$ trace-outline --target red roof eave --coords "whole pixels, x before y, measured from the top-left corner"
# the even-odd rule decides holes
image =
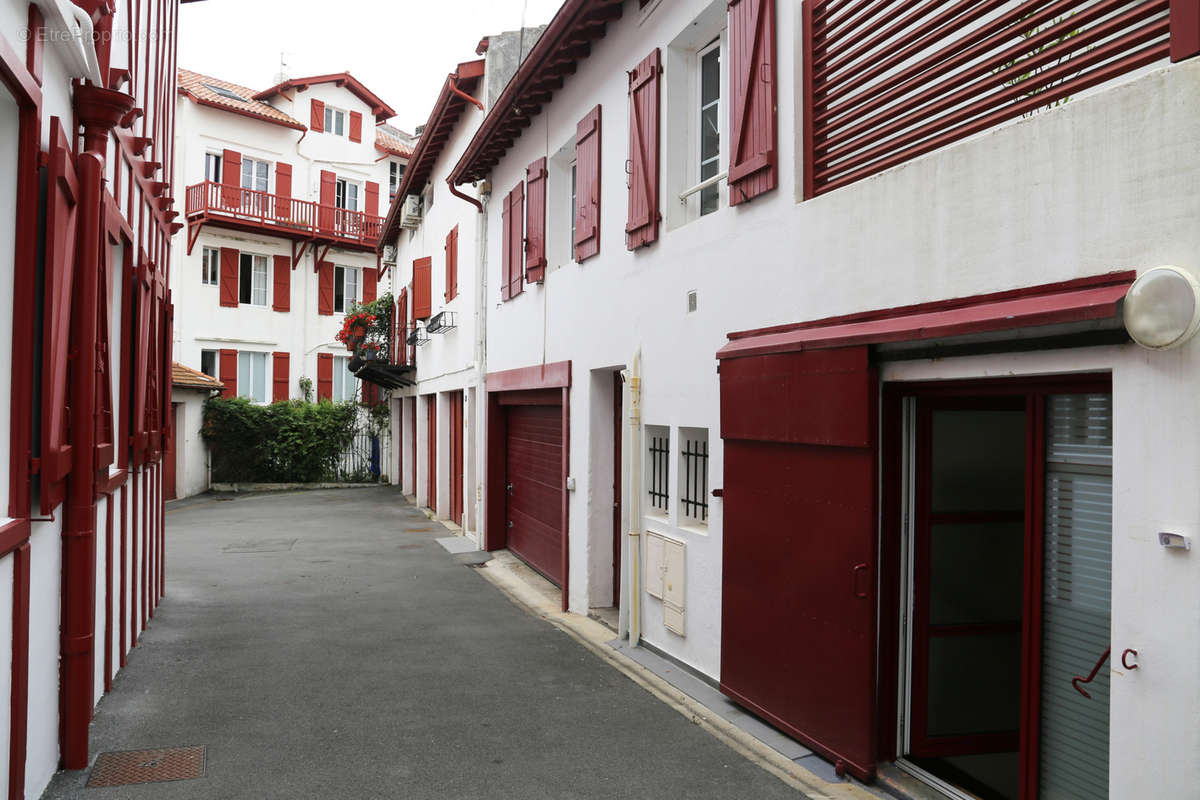
[[[180,88],[179,91],[198,105],[209,107],[261,121],[301,131],[308,130],[304,125],[283,120],[218,103],[199,97],[186,89]]]
[[[931,303],[789,326],[728,334],[730,341],[716,353],[722,359],[829,348],[928,340],[1050,325],[1114,318],[1119,312],[1120,304],[1136,276],[1135,272],[1118,272],[1103,276],[937,303]]]
[[[314,84],[333,83],[342,83],[356,96],[371,107],[377,121],[382,122],[395,116],[395,111],[380,98],[347,72],[301,78],[289,79],[254,95],[253,99],[264,100],[292,88],[306,89]]]

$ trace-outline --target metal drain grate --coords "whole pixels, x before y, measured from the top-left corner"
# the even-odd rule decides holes
[[[205,776],[206,752],[204,745],[180,748],[102,753],[98,756],[86,786],[92,788],[184,780],[197,778]]]

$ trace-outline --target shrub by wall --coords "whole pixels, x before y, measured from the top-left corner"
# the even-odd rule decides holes
[[[338,460],[353,441],[357,413],[354,403],[332,403],[327,400],[317,403],[294,400],[263,406],[253,404],[245,398],[218,398],[210,398],[206,404],[202,435],[209,446],[212,458],[212,478],[214,482],[255,482],[268,483],[317,482],[338,480]]]

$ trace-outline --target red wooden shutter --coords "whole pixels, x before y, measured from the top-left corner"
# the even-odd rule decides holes
[[[332,399],[333,371],[333,355],[329,353],[318,353],[317,378],[317,396],[318,400]]]
[[[334,265],[329,262],[321,262],[318,266],[318,315],[332,315],[334,303]]]
[[[351,111],[350,116],[349,137],[352,142],[362,142],[363,117],[361,112]]]
[[[286,255],[274,255],[273,260],[274,273],[273,288],[273,310],[281,312],[290,312],[290,299],[291,265],[290,257]]]
[[[512,228],[510,223],[511,213],[512,191],[504,196],[502,208],[502,244],[500,285],[502,302],[510,299],[510,277],[512,269]]]
[[[876,488],[875,405],[878,383],[864,347],[724,359],[720,366],[721,435],[724,440],[724,553],[722,570],[721,691],[799,740],[864,779],[873,774],[875,745]],[[837,658],[813,658],[812,653],[837,653]],[[780,636],[779,620],[787,620],[787,636]]]
[[[727,178],[731,205],[739,204],[777,187],[777,140],[775,7],[774,0],[729,0],[730,82],[730,161]]]
[[[627,246],[630,251],[657,241],[660,218],[659,201],[659,137],[660,81],[661,67],[660,52],[657,48],[629,74],[631,175],[629,181],[628,216],[626,228]]]
[[[289,400],[289,385],[290,355],[286,352],[274,352],[273,357],[273,403]]]
[[[224,385],[222,392],[222,397],[229,398],[237,396],[238,354],[238,350],[228,349],[221,349],[219,353],[219,379]]]
[[[311,99],[311,106],[310,129],[314,132],[324,132],[324,126],[325,106],[323,102],[316,99]]]
[[[525,228],[525,236],[526,280],[532,283],[540,282],[544,279],[546,263],[546,245],[545,238],[546,216],[546,193],[547,159],[543,157],[536,160],[528,166],[526,171],[527,197]]]
[[[222,205],[231,208],[238,208],[240,204],[241,172],[241,164],[242,158],[240,152],[224,149],[222,160],[222,183],[224,187],[221,191]]]
[[[65,497],[65,480],[71,468],[72,456],[69,425],[69,366],[71,339],[72,302],[80,188],[69,143],[59,119],[55,116],[51,121],[46,233],[45,282],[43,309],[41,428],[41,512],[48,515]]]
[[[458,226],[456,225],[448,234],[446,239],[445,252],[446,273],[445,280],[446,285],[445,298],[447,303],[457,295],[457,254]]]
[[[334,227],[336,196],[336,173],[326,170],[322,170],[320,176],[318,226],[325,230],[330,230]]]
[[[372,216],[379,216],[379,198],[380,188],[378,183],[370,181],[365,182],[365,202],[364,209],[366,214]]]
[[[401,289],[399,296],[395,320],[396,346],[393,361],[398,364],[408,364],[407,349],[408,321],[408,294],[407,287]]]
[[[231,248],[220,248],[220,267],[219,284],[220,306],[237,307],[239,303],[239,251]]]
[[[276,215],[282,219],[288,219],[291,215],[292,177],[292,166],[285,162],[276,162]]]
[[[525,250],[524,229],[524,182],[519,182],[510,193],[508,223],[511,227],[510,240],[511,252],[509,260],[510,271],[508,276],[509,298],[515,297],[523,292],[524,278],[524,254]]]
[[[576,262],[581,262],[600,253],[600,179],[601,107],[598,105],[577,124],[576,149],[576,226],[574,248]]]
[[[368,303],[375,301],[377,297],[377,282],[378,274],[375,268],[369,266],[362,269],[363,280],[362,303]]]
[[[432,259],[428,257],[413,261],[413,299],[414,319],[428,319],[431,315],[431,275]]]

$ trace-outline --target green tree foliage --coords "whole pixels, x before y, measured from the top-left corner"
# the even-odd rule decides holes
[[[333,403],[327,400],[316,403],[292,400],[260,407],[243,398],[211,398],[206,403],[202,435],[211,450],[213,480],[217,482],[259,482],[306,483],[339,480],[338,465],[341,456],[351,444],[355,433],[357,411],[354,403]]]

